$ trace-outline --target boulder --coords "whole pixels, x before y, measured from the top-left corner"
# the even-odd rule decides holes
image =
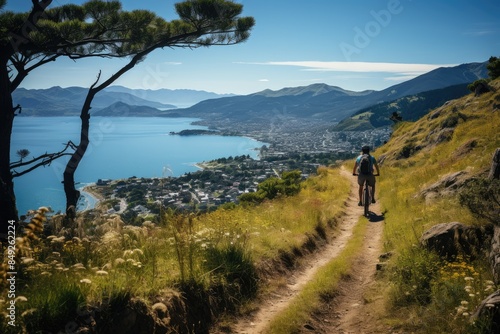
[[[500,179],[500,148],[497,148],[494,154],[492,159],[492,163],[489,174],[488,178],[491,179]]]
[[[418,195],[423,197],[427,199],[428,198],[436,197],[437,195],[442,196],[450,195],[455,193],[457,189],[462,188],[470,177],[470,174],[466,171],[459,171],[457,172],[448,174],[441,177],[438,181],[422,190]]]
[[[477,309],[475,313],[471,316],[471,320],[475,323],[481,325],[481,327],[487,326],[490,333],[499,333],[500,329],[500,290],[497,291],[488,296],[485,300],[483,300]]]
[[[491,242],[491,246],[489,254],[489,261],[492,269],[493,277],[495,284],[500,284],[500,227],[494,225],[493,230],[493,236]]]
[[[473,258],[482,252],[483,243],[487,233],[482,228],[469,226],[456,222],[437,224],[425,232],[424,232],[420,240],[420,243],[429,250],[437,252],[442,257],[452,260],[457,256],[462,254]]]

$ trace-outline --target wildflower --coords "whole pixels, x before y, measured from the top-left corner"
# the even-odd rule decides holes
[[[108,275],[108,272],[103,270],[98,270],[96,273],[96,275],[100,276],[104,276]]]
[[[126,250],[123,252],[123,256],[126,257],[134,253],[133,252],[132,250]]]
[[[465,306],[469,304],[469,302],[464,300],[462,302],[461,300],[461,305]]]
[[[88,284],[91,284],[91,280],[89,279],[82,279],[81,278],[80,283]]]
[[[35,260],[32,258],[23,257],[22,259],[22,263],[26,265],[31,263]]]
[[[466,312],[462,313],[463,316],[466,317],[470,315],[469,312]]]
[[[76,263],[78,264],[74,264],[72,267],[72,269],[77,270],[85,270],[85,268],[83,264],[81,263]]]
[[[472,281],[475,279],[472,277],[468,276],[463,278],[465,279],[464,280],[468,281]]]
[[[139,253],[141,255],[143,255],[143,251],[140,249],[137,248],[133,250],[132,253],[132,254]]]
[[[63,236],[59,237],[53,238],[52,237],[51,244],[61,244],[65,242],[65,237]]]
[[[25,302],[28,300],[26,297],[22,296],[18,296],[15,300],[15,302],[20,302],[18,301]]]
[[[30,315],[37,311],[37,309],[36,308],[32,308],[30,309],[29,309],[25,311],[20,315],[23,317],[24,317],[28,315]]]
[[[118,266],[124,263],[125,261],[125,260],[121,258],[116,258],[114,262],[115,266]]]
[[[484,290],[485,292],[489,292],[494,291],[494,287],[490,285],[488,285]]]

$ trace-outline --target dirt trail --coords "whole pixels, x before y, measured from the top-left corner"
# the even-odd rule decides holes
[[[375,314],[370,309],[373,305],[367,306],[364,295],[366,290],[373,282],[381,246],[380,242],[383,228],[383,221],[380,215],[380,206],[376,204],[369,209],[376,214],[370,223],[365,237],[366,241],[360,254],[353,266],[351,278],[342,282],[340,288],[340,294],[322,308],[322,312],[312,315],[311,320],[302,327],[302,333],[378,333],[374,325]],[[288,279],[288,285],[263,302],[259,310],[250,318],[243,319],[234,325],[231,332],[242,334],[262,334],[266,327],[276,314],[288,306],[303,287],[315,275],[318,270],[338,255],[346,245],[352,235],[353,228],[362,214],[362,207],[357,206],[357,187],[356,178],[343,168],[341,173],[352,181],[351,192],[346,209],[346,213],[341,219],[339,235],[326,246],[307,260],[307,265]],[[385,328],[381,333],[387,333]]]

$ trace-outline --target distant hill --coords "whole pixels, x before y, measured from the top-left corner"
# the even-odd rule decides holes
[[[140,117],[156,117],[165,115],[165,111],[150,107],[146,106],[136,106],[127,104],[123,102],[116,102],[111,105],[105,108],[93,112],[94,117],[95,116],[120,117],[133,117],[131,116]]]
[[[304,87],[286,88],[276,91],[266,90],[248,95],[214,99],[203,101],[189,108],[176,110],[186,117],[198,117],[204,119],[204,124],[221,127],[229,127],[237,123],[241,126],[242,123],[267,126],[272,118],[278,118],[282,121],[291,120],[299,121],[296,125],[300,128],[300,119],[319,122],[337,122],[364,108],[383,102],[392,101],[406,96],[462,84],[468,84],[478,79],[487,77],[486,62],[459,65],[454,67],[436,69],[413,79],[380,91],[369,91],[355,92],[324,84],[316,84]]]
[[[188,107],[204,100],[217,98],[234,96],[234,94],[218,94],[205,91],[185,89],[176,89],[174,90],[166,89],[149,90],[143,89],[132,89],[121,86],[110,86],[104,90],[110,92],[114,92],[127,93],[140,98],[151,101],[154,101],[166,104],[172,104],[181,107]]]
[[[462,84],[444,88],[406,96],[392,101],[380,103],[367,108],[362,109],[351,116],[343,120],[337,125],[333,127],[333,131],[363,131],[394,124],[390,119],[393,112],[397,112],[405,121],[414,121],[420,118],[426,114],[431,110],[442,105],[448,101],[464,96],[470,93],[467,84]]]
[[[202,91],[183,89],[185,90],[173,90],[163,89],[155,90],[131,89],[119,86],[111,86],[98,93],[94,99],[91,113],[94,114],[96,110],[108,108],[119,102],[130,106],[130,110],[135,110],[128,115],[134,116],[138,113],[150,116],[164,114],[159,110],[168,110],[175,109],[179,106],[185,107],[190,106],[206,99],[231,96],[234,95],[224,95]],[[22,88],[16,89],[13,94],[14,104],[20,104],[22,108],[21,116],[68,116],[79,115],[82,106],[89,88],[79,87],[70,87],[64,88],[55,86],[47,89],[26,89]],[[108,114],[110,115],[117,114],[108,110],[104,110],[100,115]],[[136,106],[146,107],[142,113],[137,110]],[[118,105],[123,108],[123,104]]]
[[[63,88],[56,86],[46,89],[29,89],[20,88],[15,90],[13,94],[14,105],[20,104],[22,108],[22,115],[31,116],[66,116],[79,115],[82,106],[89,88],[77,87],[73,87]],[[105,90],[96,95],[92,104],[93,110],[105,108],[117,102],[121,102],[133,106],[146,106],[151,108],[166,109],[176,108],[176,106],[148,100],[123,92],[109,92]]]

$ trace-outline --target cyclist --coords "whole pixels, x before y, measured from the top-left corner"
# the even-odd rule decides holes
[[[380,175],[380,173],[376,158],[370,155],[370,146],[362,146],[362,154],[358,156],[354,165],[353,170],[353,175],[358,175],[359,193],[359,201],[358,205],[361,206],[363,205],[362,201],[363,187],[365,180],[371,187],[371,193],[372,203],[375,203],[375,185],[376,181],[375,179],[375,175]],[[363,155],[368,155],[370,160],[370,165],[369,170],[370,170],[368,174],[361,173],[360,168],[360,163]],[[376,174],[373,173],[374,169],[376,169]]]

